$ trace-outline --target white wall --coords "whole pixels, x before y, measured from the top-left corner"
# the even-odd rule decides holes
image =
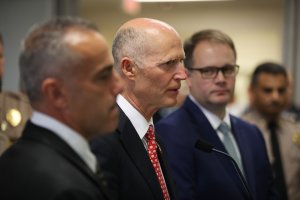
[[[128,15],[123,12],[120,5],[121,1],[115,0],[111,0],[111,4],[106,0],[81,0],[80,7],[80,16],[91,20],[98,24],[102,33],[108,40],[111,44],[114,35],[119,26],[130,18],[139,17],[149,17],[162,20],[174,26],[184,40],[194,32],[203,29],[210,28],[219,29],[230,35],[234,41],[238,52],[238,63],[241,67],[237,82],[236,91],[238,102],[247,103],[247,94],[248,78],[255,66],[264,61],[269,61],[282,62],[283,20],[284,15],[283,0],[239,0],[227,2],[208,2],[186,3],[162,4],[153,4],[147,3],[142,5],[140,14],[134,15]]]

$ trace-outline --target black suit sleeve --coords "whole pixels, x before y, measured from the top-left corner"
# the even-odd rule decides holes
[[[98,137],[92,140],[90,143],[92,151],[96,156],[99,163],[100,171],[103,175],[106,180],[107,180],[107,187],[109,191],[109,195],[114,199],[119,199],[119,192],[115,192],[120,190],[119,189],[119,177],[121,176],[120,171],[120,165],[121,159],[117,150],[118,146],[119,146],[116,141],[114,137],[114,135],[107,135],[109,136],[104,136]]]

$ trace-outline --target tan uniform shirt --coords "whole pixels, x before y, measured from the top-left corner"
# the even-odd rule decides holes
[[[279,120],[278,138],[280,147],[282,162],[284,170],[286,184],[288,192],[288,196],[289,200],[300,200],[300,122],[296,122],[293,118],[289,117],[286,115],[282,115]],[[254,111],[250,111],[243,115],[242,118],[247,121],[259,127],[263,134],[265,140],[269,158],[270,162],[273,163],[274,161],[274,157],[272,151],[271,142],[271,138],[267,127],[267,123],[265,119],[261,115]]]
[[[7,91],[0,92],[0,156],[10,145],[10,144],[20,137],[26,121],[30,118],[31,114],[31,107],[28,99],[25,94],[11,92]]]

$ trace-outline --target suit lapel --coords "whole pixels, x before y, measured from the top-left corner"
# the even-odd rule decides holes
[[[49,130],[43,128],[35,125],[28,121],[25,128],[24,129],[23,137],[43,144],[54,150],[63,157],[70,162],[80,171],[88,178],[99,188],[103,195],[107,200],[110,199],[107,194],[106,189],[103,187],[102,180],[98,179],[97,177],[92,171],[77,154],[71,147],[54,133]]]
[[[121,109],[120,110],[120,119],[119,126],[117,131],[119,132],[121,142],[128,154],[130,158],[142,176],[145,180],[145,181],[149,186],[149,188],[153,191],[153,195],[158,199],[163,199],[163,197],[160,186],[157,179],[155,171],[149,158],[146,150],[142,142],[133,126],[130,121]]]
[[[156,134],[157,142],[159,146],[158,156],[160,163],[164,176],[167,186],[170,197],[170,199],[175,199],[175,191],[173,190],[175,187],[174,183],[171,177],[170,171],[170,167],[166,161],[167,161],[166,155],[165,153],[166,151],[163,144],[162,145],[161,140],[159,136],[159,135]]]
[[[222,151],[227,152],[222,142],[206,117],[199,107],[192,102],[189,97],[187,98],[183,106],[186,109],[190,116],[191,120],[192,120],[194,125],[194,129],[197,130],[197,131],[199,135],[199,139],[203,139],[209,143],[214,145],[214,148]],[[211,156],[215,156],[218,162],[225,170],[228,174],[229,177],[232,177],[232,179],[237,187],[242,191],[245,190],[243,189],[241,180],[240,180],[231,160],[224,156],[220,155],[216,153],[211,153],[215,155],[211,155]],[[237,140],[238,145],[239,144],[239,140]],[[245,155],[240,154],[243,156]]]
[[[256,162],[250,159],[252,157],[250,153],[250,149],[248,148],[248,144],[247,139],[249,138],[244,137],[247,133],[243,130],[245,130],[243,126],[241,126],[240,122],[239,124],[237,119],[231,116],[230,118],[231,120],[232,127],[233,133],[237,142],[241,156],[245,174],[246,178],[245,178],[249,184],[250,188],[251,186],[252,191],[254,191],[255,187],[253,183],[255,183],[254,176],[250,176],[253,174],[255,174],[254,169],[251,167],[249,167],[253,165],[251,164]]]
[[[190,116],[192,122],[194,126],[194,129],[198,131],[197,132],[200,138],[205,140],[211,144],[213,144],[215,148],[220,150],[222,151],[226,151],[224,146],[217,134],[206,117],[198,106],[193,103],[190,99],[191,98],[187,98],[183,106],[187,111]]]

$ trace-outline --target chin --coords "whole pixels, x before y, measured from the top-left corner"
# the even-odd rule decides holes
[[[176,105],[177,103],[177,99],[176,98],[174,99],[169,99],[169,100],[164,103],[166,104],[163,104],[163,107],[172,107]]]
[[[105,128],[104,126],[100,135],[106,135],[111,134],[116,130],[118,123],[108,123],[110,124],[106,124]]]

